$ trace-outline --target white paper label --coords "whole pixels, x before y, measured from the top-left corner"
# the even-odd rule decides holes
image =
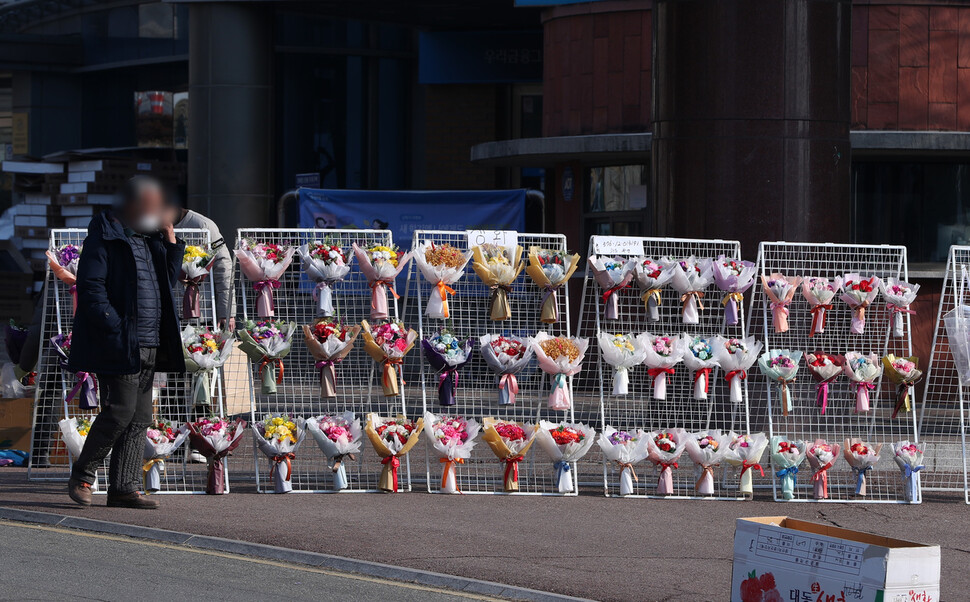
[[[517,231],[509,230],[467,230],[468,249],[484,244],[495,244],[501,246],[514,248],[518,245],[517,238]]]
[[[634,237],[610,236],[593,236],[593,253],[598,255],[613,256],[642,256],[644,253],[644,244],[642,239]]]

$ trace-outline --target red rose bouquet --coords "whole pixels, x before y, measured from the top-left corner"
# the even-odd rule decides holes
[[[386,492],[399,492],[399,479],[398,470],[400,466],[400,458],[404,457],[417,443],[424,424],[423,418],[413,422],[401,416],[390,418],[382,417],[375,413],[370,413],[367,417],[365,431],[376,453],[382,458],[381,462],[383,466],[378,485],[380,490]]]
[[[482,438],[489,446],[500,462],[505,464],[503,479],[503,491],[510,493],[519,491],[519,464],[524,458],[535,439],[535,432],[532,426],[508,421],[503,421],[488,417],[483,419],[483,433]]]

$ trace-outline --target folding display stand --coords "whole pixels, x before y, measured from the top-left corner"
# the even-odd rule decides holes
[[[901,411],[895,419],[891,418],[896,399],[896,386],[884,375],[871,393],[869,413],[855,413],[856,390],[844,375],[829,385],[827,410],[823,416],[816,404],[816,385],[803,357],[794,382],[788,386],[793,408],[786,417],[782,412],[777,387],[754,367],[754,386],[766,389],[767,413],[771,435],[780,435],[812,444],[819,437],[842,447],[846,438],[859,438],[871,444],[883,444],[880,459],[866,477],[868,494],[864,497],[855,496],[856,474],[841,455],[828,472],[828,499],[818,501],[876,503],[905,503],[903,478],[894,460],[891,444],[903,440],[916,441],[917,399],[912,395],[912,412]],[[831,354],[843,355],[847,352],[875,353],[881,358],[890,353],[907,357],[912,354],[910,318],[904,313],[904,337],[892,337],[892,316],[881,293],[865,311],[864,334],[850,334],[852,309],[838,297],[832,300],[833,309],[826,312],[824,332],[810,338],[812,316],[809,305],[798,289],[789,307],[789,331],[781,333],[774,332],[770,303],[758,282],[752,295],[752,312],[760,314],[760,321],[748,324],[748,331],[764,337],[765,351],[785,349],[807,353],[818,350]],[[761,242],[757,261],[759,274],[781,273],[788,277],[826,277],[830,279],[857,272],[862,277],[896,278],[906,281],[908,277],[906,249],[902,246],[816,243]],[[806,460],[801,464],[792,501],[813,501],[812,471]],[[781,486],[773,465],[772,476],[776,501],[782,501]],[[763,464],[767,465],[771,451],[769,447]]]

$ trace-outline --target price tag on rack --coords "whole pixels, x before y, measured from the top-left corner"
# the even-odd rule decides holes
[[[494,244],[506,247],[513,247],[517,246],[517,231],[511,230],[468,230],[466,231],[469,250],[470,248],[484,244]]]
[[[644,244],[642,238],[615,236],[593,236],[593,253],[598,255],[615,256],[640,256],[644,255]]]

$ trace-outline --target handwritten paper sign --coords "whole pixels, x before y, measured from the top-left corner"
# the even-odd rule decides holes
[[[469,250],[470,248],[484,244],[494,244],[506,247],[514,247],[518,245],[517,238],[517,231],[511,230],[466,230]]]
[[[611,236],[594,236],[592,241],[593,253],[598,255],[615,256],[640,256],[644,254],[644,244],[641,238],[633,237]]]

